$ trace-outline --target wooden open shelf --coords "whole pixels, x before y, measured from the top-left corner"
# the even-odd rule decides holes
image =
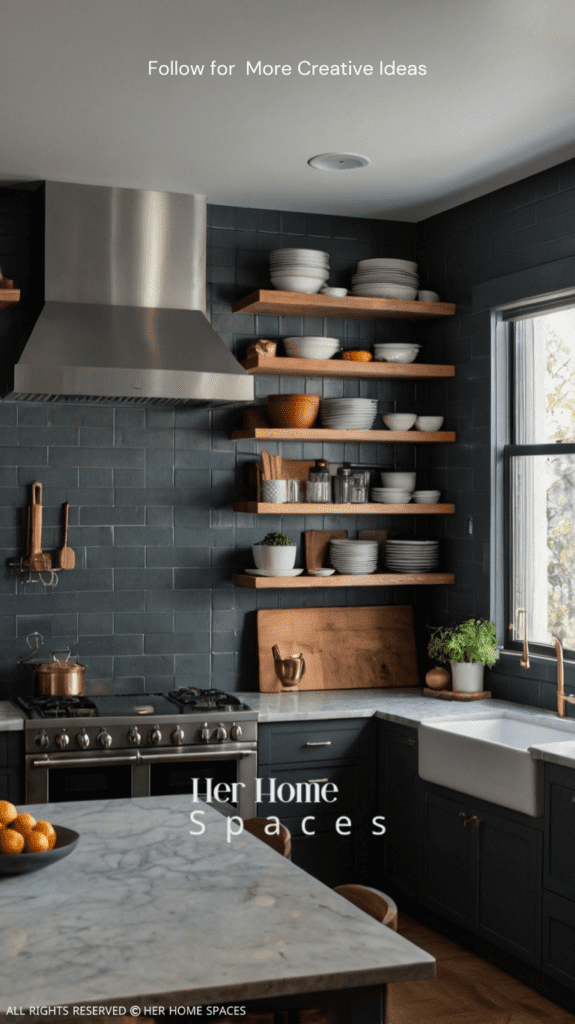
[[[374,379],[388,379],[397,380],[431,378],[446,378],[455,376],[455,367],[451,365],[379,362],[380,361],[363,362],[340,359],[320,360],[264,356],[259,353],[245,357],[241,364],[249,373],[256,375],[272,375]]]
[[[455,574],[445,573],[412,573],[408,574],[392,573],[361,575],[336,575],[326,577],[308,576],[304,575],[293,577],[258,577],[245,574],[232,575],[232,581],[234,585],[251,589],[282,589],[385,586],[408,585],[449,585],[455,582]]]
[[[233,504],[233,510],[237,512],[246,513],[284,515],[337,515],[345,514],[410,515],[424,515],[433,514],[442,515],[455,513],[455,505],[446,503],[430,504],[422,504],[413,503],[405,504],[355,503],[338,504],[334,503],[290,503],[271,503],[251,501],[241,501]]]
[[[20,300],[21,293],[19,289],[0,288],[0,311],[7,309],[17,304]]]
[[[231,435],[232,440],[247,439],[285,441],[303,441],[369,443],[388,443],[405,442],[409,443],[454,442],[456,437],[455,432],[447,431],[425,431],[357,430],[342,430],[326,428],[294,428],[250,427],[234,430]]]
[[[456,311],[456,304],[441,302],[434,303],[370,297],[348,296],[338,299],[330,296],[319,294],[306,295],[301,293],[270,290],[257,290],[234,303],[232,309],[234,313],[311,316],[339,318],[372,319],[427,319],[437,317],[453,316]]]

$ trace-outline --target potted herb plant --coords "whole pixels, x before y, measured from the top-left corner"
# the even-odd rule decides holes
[[[253,555],[256,568],[274,575],[284,575],[294,568],[297,546],[286,534],[276,532],[267,534],[265,538],[252,547]]]
[[[492,666],[499,658],[494,623],[488,620],[471,618],[453,627],[441,627],[432,634],[428,646],[428,655],[435,661],[445,664],[450,662],[454,691],[469,693],[481,692],[483,688],[483,675],[485,665]]]

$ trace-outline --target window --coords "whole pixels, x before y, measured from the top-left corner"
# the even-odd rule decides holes
[[[575,658],[575,306],[510,316],[511,363],[509,375],[512,397],[510,443],[504,448],[505,514],[507,519],[506,570],[507,648],[518,648],[526,626],[530,642],[538,653],[551,653],[554,631],[561,636],[567,654]]]

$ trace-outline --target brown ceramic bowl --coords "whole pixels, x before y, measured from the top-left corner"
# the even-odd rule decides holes
[[[285,395],[274,395],[268,396],[267,405],[267,414],[273,426],[283,428],[310,428],[318,415],[320,400],[319,396],[302,394],[287,394]]]

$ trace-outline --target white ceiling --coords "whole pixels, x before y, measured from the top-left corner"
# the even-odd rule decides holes
[[[0,181],[42,178],[207,194],[211,203],[415,221],[575,156],[575,3],[571,0],[258,0],[4,0],[0,9]],[[371,165],[362,171],[321,173],[306,165],[310,156],[327,151],[350,151],[370,157]],[[373,64],[376,72],[372,77],[300,76],[295,69],[300,62]],[[148,60],[206,65],[202,78],[148,76]],[[293,65],[290,77],[247,77],[246,61]],[[426,77],[379,76],[379,61],[427,66]],[[236,65],[232,77],[211,76],[210,61]]]

